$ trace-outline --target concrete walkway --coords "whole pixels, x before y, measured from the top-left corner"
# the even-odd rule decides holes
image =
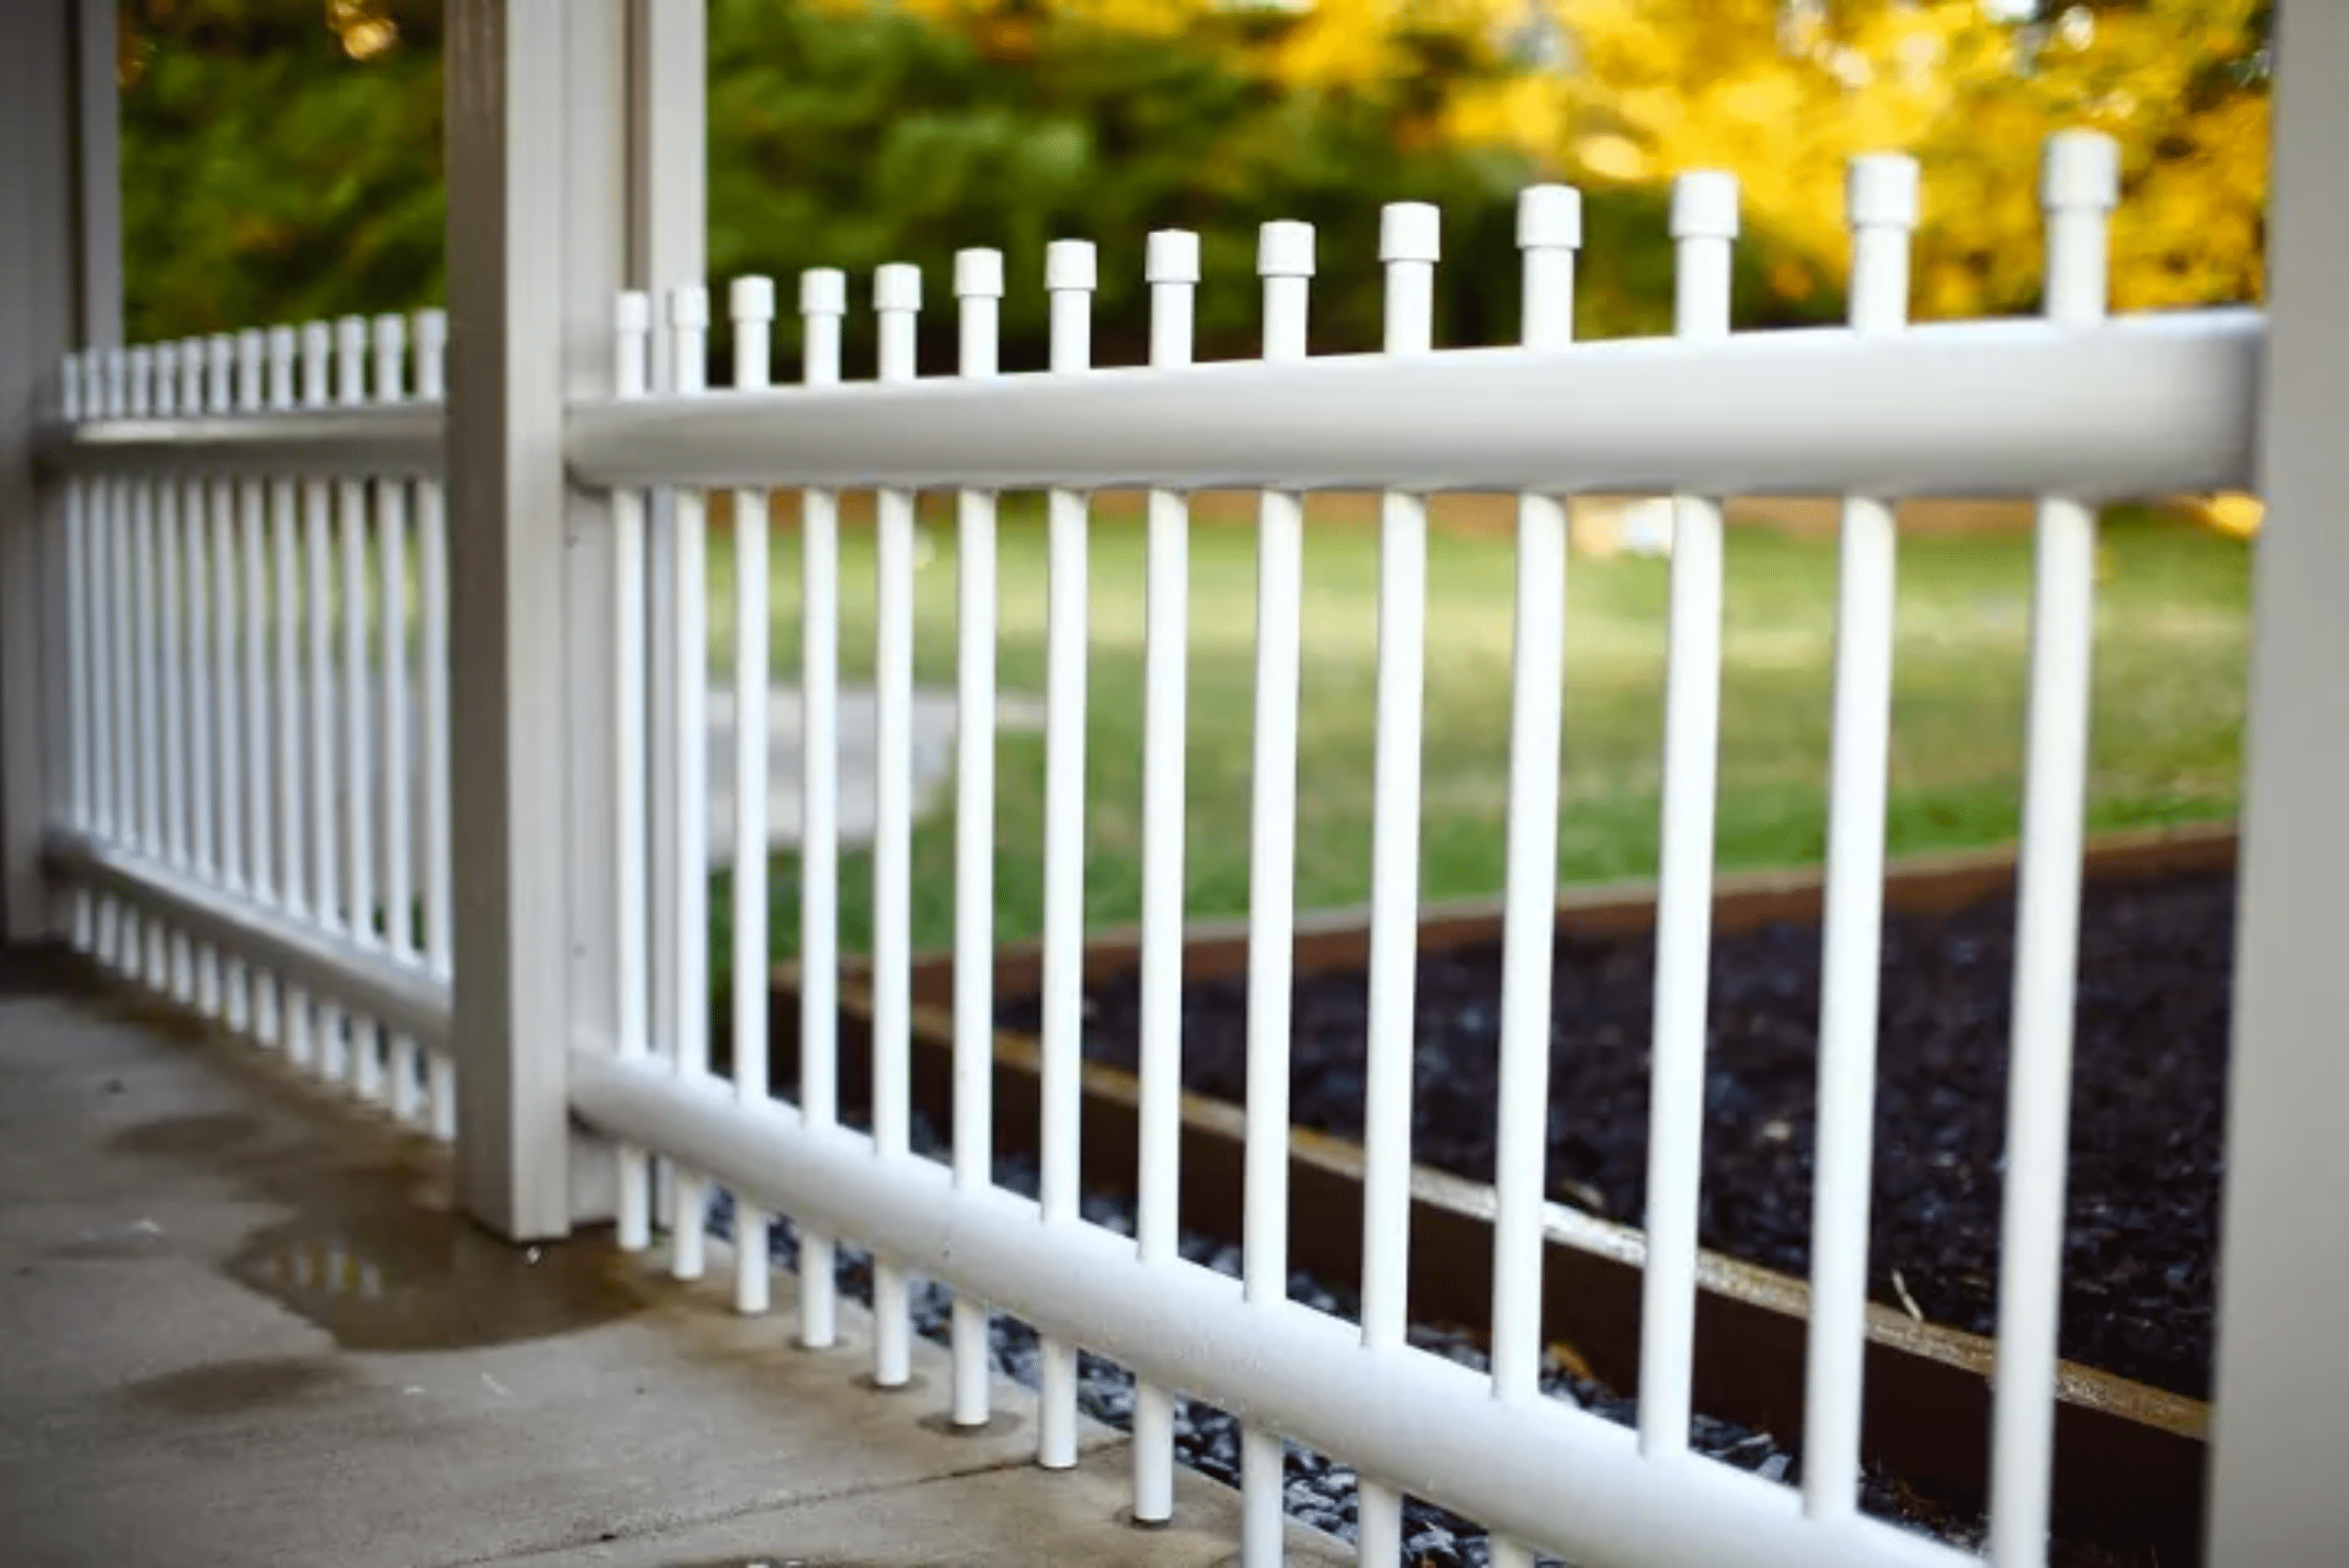
[[[613,1565],[1168,1563],[1207,1567],[1234,1562],[1235,1498],[1186,1473],[1176,1529],[1145,1531],[1127,1525],[1123,1440],[1090,1428],[1079,1472],[1052,1477],[1032,1469],[1032,1400],[1006,1384],[986,1432],[954,1436],[936,1418],[947,1384],[942,1351],[919,1343],[910,1393],[867,1390],[865,1322],[843,1304],[844,1347],[823,1353],[793,1349],[790,1282],[779,1279],[774,1317],[737,1318],[716,1284],[677,1287],[660,1276],[660,1260],[620,1258],[601,1236],[530,1252],[501,1246],[446,1212],[435,1153],[280,1073],[250,1045],[217,1040],[38,967],[0,958],[0,1561],[13,1568],[528,1563]],[[1298,1531],[1292,1562],[1345,1562],[1331,1541]]]

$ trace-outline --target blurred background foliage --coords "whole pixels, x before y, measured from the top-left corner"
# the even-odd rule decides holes
[[[1842,161],[1856,151],[1908,150],[1927,168],[1916,292],[1921,316],[2029,309],[2038,292],[2037,152],[2048,131],[2088,123],[2121,139],[2129,193],[2115,225],[2117,304],[2156,307],[2258,297],[2270,68],[2266,0],[709,0],[709,255],[712,277],[917,261],[930,280],[924,369],[951,368],[950,256],[967,244],[1007,250],[1006,368],[1043,364],[1042,248],[1052,238],[1089,237],[1102,244],[1099,359],[1130,363],[1143,352],[1142,241],[1151,228],[1186,227],[1203,234],[1202,354],[1249,355],[1256,336],[1255,228],[1268,217],[1306,218],[1321,230],[1313,336],[1320,351],[1370,350],[1378,341],[1377,206],[1391,199],[1434,200],[1446,214],[1439,340],[1502,343],[1517,331],[1514,192],[1531,179],[1570,179],[1587,192],[1580,329],[1596,337],[1669,328],[1668,178],[1690,166],[1733,169],[1745,188],[1738,316],[1748,326],[1827,320],[1841,311]],[[122,0],[121,63],[129,328],[140,339],[429,303],[441,291],[440,6],[436,0]],[[869,361],[869,335],[852,334],[852,364]]]

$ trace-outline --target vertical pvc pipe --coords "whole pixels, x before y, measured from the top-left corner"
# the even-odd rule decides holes
[[[407,481],[384,478],[375,486],[379,537],[382,745],[383,879],[385,934],[393,960],[406,965],[417,962],[411,699],[409,686]],[[404,317],[389,313],[373,322],[375,400],[384,405],[406,401],[407,324]],[[390,1040],[388,1099],[393,1117],[405,1125],[420,1119],[425,1092],[415,1037],[397,1033]]]
[[[299,520],[295,483],[283,478],[269,482],[273,594],[275,613],[276,765],[278,816],[278,865],[283,908],[289,918],[306,922],[316,917],[306,863],[308,851],[304,766],[306,734],[301,662],[305,595],[300,568]],[[271,411],[283,412],[295,406],[297,337],[292,327],[271,328],[265,338],[267,370],[266,403]],[[317,1054],[315,1012],[308,995],[288,984],[282,998],[287,1060],[301,1068],[314,1068]]]
[[[1717,779],[1723,550],[1720,507],[1714,501],[1677,495],[1675,504],[1663,791],[1647,1203],[1648,1259],[1643,1279],[1639,1419],[1642,1449],[1652,1456],[1677,1455],[1687,1447],[1690,1406]],[[1673,195],[1677,333],[1687,341],[1715,341],[1728,336],[1731,250],[1738,225],[1738,188],[1733,175],[1698,171],[1679,176]]]
[[[351,937],[362,947],[380,946],[376,876],[376,780],[372,737],[374,706],[369,641],[368,543],[368,486],[364,481],[350,478],[340,484],[341,591],[340,595],[347,869],[347,907]],[[335,323],[339,404],[358,407],[367,402],[369,334],[366,319],[352,315]],[[383,1040],[374,1019],[352,1018],[350,1043],[354,1089],[362,1099],[375,1102],[384,1096]]]
[[[1550,1086],[1551,993],[1557,890],[1557,845],[1568,535],[1565,506],[1556,496],[1530,495],[1520,497],[1497,1140],[1492,1373],[1496,1399],[1527,1403],[1540,1397],[1543,1237]],[[1524,292],[1521,341],[1530,350],[1564,350],[1573,340],[1575,261],[1582,238],[1581,193],[1564,185],[1542,185],[1520,194],[1517,225]],[[1496,1538],[1491,1551],[1497,1568],[1532,1568],[1534,1553],[1520,1543]]]
[[[952,1134],[953,1181],[963,1193],[985,1189],[993,1182],[994,958],[994,858],[996,840],[997,551],[996,497],[987,492],[963,491],[958,495],[956,841]],[[956,256],[953,286],[959,307],[959,374],[971,380],[997,374],[1000,301],[1006,292],[1003,256],[994,250],[964,250]],[[952,1306],[951,1420],[960,1428],[984,1427],[990,1418],[991,1372],[988,1312],[984,1303],[959,1291]]]
[[[185,484],[181,522],[182,589],[185,595],[181,654],[184,672],[182,745],[174,749],[188,768],[183,798],[189,863],[206,882],[223,887],[227,871],[218,842],[216,757],[221,737],[215,731],[216,681],[211,591],[213,565],[208,553],[211,513],[219,501],[218,489],[193,477]],[[190,417],[208,413],[208,341],[191,338],[182,345],[180,408]],[[219,1019],[225,1014],[221,963],[217,950],[207,944],[192,944],[195,1000],[204,1015]]]
[[[838,675],[840,586],[837,497],[829,492],[809,490],[803,497],[802,668],[801,1029],[800,1115],[809,1128],[830,1128],[837,1115],[838,993]],[[804,329],[803,372],[807,385],[831,385],[841,379],[841,322],[846,312],[846,278],[838,269],[815,269],[803,273],[799,291]],[[809,1349],[829,1348],[837,1339],[836,1247],[832,1238],[819,1231],[802,1229],[799,1286],[801,1344]]]
[[[1145,652],[1141,996],[1137,1242],[1142,1262],[1172,1265],[1179,1259],[1179,1170],[1185,876],[1186,675],[1188,624],[1187,499],[1178,492],[1154,490],[1148,496]],[[1152,295],[1151,365],[1178,367],[1191,363],[1195,295],[1200,276],[1199,242],[1195,233],[1171,230],[1152,233],[1146,248],[1146,277]],[[1171,1391],[1142,1381],[1136,1385],[1133,1418],[1133,1513],[1137,1523],[1163,1523],[1172,1518],[1174,1472],[1174,1403]]]
[[[708,833],[707,825],[707,584],[704,495],[682,489],[673,496],[673,615],[671,735],[676,788],[672,851],[676,870],[670,1045],[676,1073],[686,1080],[707,1077],[710,987],[707,941]],[[696,284],[673,289],[670,299],[672,393],[699,395],[705,387],[708,299],[706,288]],[[701,1174],[679,1169],[675,1174],[673,1273],[678,1280],[700,1279],[706,1265],[707,1182]]]
[[[1882,498],[1852,497],[1844,501],[1838,607],[1812,1233],[1811,1314],[1808,1340],[1803,1488],[1807,1513],[1821,1520],[1840,1519],[1856,1510],[1859,1475],[1886,821],[1894,653],[1897,532],[1893,507]],[[1851,326],[1863,334],[1898,331],[1907,317],[1909,239],[1918,216],[1918,165],[1903,155],[1855,159],[1849,172],[1847,205],[1854,246],[1850,296]]]
[[[277,909],[281,894],[273,855],[275,830],[270,736],[282,720],[269,685],[267,562],[264,485],[250,478],[237,485],[237,556],[239,565],[242,708],[245,717],[243,777],[245,871],[252,895],[265,908]],[[235,406],[240,415],[259,414],[265,403],[266,338],[260,329],[247,329],[236,337]],[[284,1035],[280,986],[275,976],[254,973],[250,979],[255,1039],[267,1047],[282,1046]]]
[[[164,859],[163,798],[158,642],[157,544],[159,491],[168,493],[168,485],[139,479],[131,486],[134,598],[131,625],[136,643],[137,730],[136,748],[139,789],[139,848],[151,861]],[[150,347],[130,350],[129,411],[133,418],[152,417],[156,412],[156,351]],[[149,988],[160,991],[171,984],[169,956],[172,938],[159,920],[143,916],[139,923],[144,940],[144,975]]]
[[[329,487],[324,481],[306,481],[303,488],[306,666],[306,680],[312,706],[309,736],[311,856],[316,921],[325,932],[339,934],[346,929],[341,887],[336,746],[338,733],[332,653],[333,596]],[[324,407],[330,398],[332,329],[320,321],[304,326],[301,336],[303,406]],[[338,1005],[325,999],[317,1012],[319,1076],[333,1084],[343,1081],[349,1071],[347,1017]]]
[[[1290,1073],[1298,714],[1301,669],[1303,497],[1268,491],[1260,499],[1251,828],[1251,869],[1243,1170],[1243,1288],[1248,1304],[1264,1311],[1286,1304]],[[1263,295],[1262,359],[1270,363],[1300,361],[1307,356],[1308,292],[1315,267],[1315,233],[1308,223],[1275,221],[1262,226],[1257,261]],[[1278,1568],[1284,1550],[1285,1448],[1280,1435],[1253,1426],[1243,1428],[1241,1557],[1245,1568]]]
[[[647,666],[647,499],[641,491],[621,490],[613,494],[614,749],[616,951],[614,981],[618,1056],[639,1062],[650,1055],[650,973]],[[649,295],[635,291],[618,295],[614,315],[614,393],[618,398],[637,399],[648,391],[652,306]],[[640,1251],[650,1245],[651,1231],[651,1163],[647,1149],[624,1143],[618,1151],[617,1242],[624,1251]]]
[[[1390,491],[1383,497],[1379,591],[1371,944],[1364,1131],[1363,1340],[1373,1351],[1400,1348],[1407,1331],[1412,1079],[1419,896],[1426,583],[1426,508],[1424,498]],[[1380,256],[1386,277],[1385,350],[1389,355],[1425,353],[1431,347],[1433,272],[1440,250],[1440,212],[1428,204],[1396,203],[1382,209]],[[1393,1487],[1364,1476],[1359,1489],[1358,1559],[1387,1568],[1401,1552],[1401,1496]]]
[[[98,712],[92,677],[92,640],[96,623],[91,594],[93,581],[92,512],[87,501],[89,485],[80,477],[69,477],[62,487],[68,628],[69,821],[77,831],[90,834],[95,828],[94,750]],[[75,951],[90,953],[96,948],[97,902],[85,887],[76,885],[72,896],[71,940]],[[69,352],[61,362],[61,417],[71,426],[83,419],[83,356]]]
[[[117,566],[121,577],[117,617],[120,701],[118,806],[123,847],[152,858],[157,852],[148,719],[151,684],[150,668],[151,618],[148,612],[153,560],[150,481],[126,480],[116,483]],[[115,350],[110,356],[110,413],[117,417],[143,418],[150,415],[153,375],[151,350]],[[126,902],[124,973],[152,986],[160,980],[160,927]]]
[[[450,728],[449,595],[444,489],[437,481],[418,481],[417,487],[418,549],[420,707],[419,717],[424,798],[424,947],[428,971],[445,984],[453,982],[455,933],[453,921]],[[414,326],[418,399],[445,408],[447,321],[444,312],[435,309],[417,312]],[[453,1062],[445,1051],[434,1051],[427,1063],[427,1126],[431,1137],[445,1143],[455,1137],[457,1108]]]
[[[222,479],[210,484],[209,539],[213,644],[208,651],[197,640],[193,656],[212,659],[213,713],[196,708],[197,723],[217,719],[211,754],[217,786],[209,817],[216,817],[215,843],[220,884],[230,895],[249,899],[252,894],[244,832],[247,804],[244,774],[246,715],[240,677],[239,589],[241,566],[239,550],[238,486]],[[199,986],[218,985],[222,1018],[229,1029],[241,1033],[251,1030],[253,1018],[251,977],[246,963],[236,958],[207,951]],[[206,407],[213,415],[225,417],[235,413],[236,339],[218,333],[206,340]]]
[[[771,655],[770,595],[770,497],[764,491],[743,491],[734,496],[735,583],[736,591],[734,692],[735,730],[732,999],[733,1069],[737,1095],[745,1104],[764,1105],[770,1098],[768,1043],[770,744],[768,719]],[[743,391],[765,390],[770,384],[771,332],[777,307],[772,278],[742,277],[729,289],[729,313],[734,328],[735,386]],[[738,1194],[736,1204],[736,1307],[743,1314],[764,1314],[770,1307],[769,1220]]]
[[[116,750],[117,712],[115,608],[122,572],[116,537],[117,511],[113,484],[102,476],[81,483],[88,562],[84,596],[87,625],[87,717],[90,749],[92,828],[100,841],[114,847],[117,833]],[[108,413],[106,365],[111,355],[94,349],[78,358],[79,388],[75,412],[87,419]],[[95,903],[92,949],[98,962],[111,969],[120,962],[123,911],[117,899],[102,895]]]
[[[877,495],[876,544],[877,610],[875,648],[876,773],[874,903],[873,1124],[876,1159],[906,1159],[909,1142],[911,753],[914,496],[908,491],[883,489]],[[878,320],[879,379],[885,383],[912,380],[916,373],[915,325],[920,303],[920,272],[909,264],[888,264],[875,271],[874,301]],[[907,1276],[896,1263],[877,1255],[874,1262],[874,1382],[883,1388],[901,1387],[910,1377],[910,1319]]]
[[[1082,493],[1057,489],[1048,492],[1046,817],[1041,1086],[1041,1211],[1044,1225],[1075,1225],[1080,1218],[1080,1106],[1085,828],[1088,502]],[[1097,285],[1097,254],[1091,242],[1063,240],[1047,247],[1046,284],[1050,301],[1050,367],[1054,373],[1080,373],[1090,368],[1091,295]],[[1038,1462],[1047,1469],[1068,1469],[1076,1463],[1077,1347],[1048,1338],[1041,1345]]]
[[[161,847],[165,864],[184,875],[195,870],[191,851],[189,735],[185,708],[190,681],[201,679],[200,661],[191,669],[182,595],[184,584],[183,509],[200,517],[200,484],[167,478],[155,485],[150,524],[154,566],[150,579],[150,672],[155,717],[152,736],[160,779]],[[168,420],[180,413],[184,374],[182,367],[183,344],[160,344],[153,356],[152,414]],[[184,1006],[196,1000],[194,947],[184,932],[173,931],[170,937],[168,982],[170,997]]]
[[[2050,497],[2040,503],[2031,660],[2030,707],[2018,895],[2018,923],[1997,1326],[1999,1351],[1994,1373],[1989,1559],[1998,1568],[2043,1563],[2048,1529],[2082,855],[2090,719],[2097,535],[2096,513],[2081,501]],[[2086,327],[2102,318],[2107,309],[2107,221],[2120,196],[2117,144],[2096,132],[2065,132],[2049,139],[2041,189],[2047,227],[2046,316],[2060,327]]]

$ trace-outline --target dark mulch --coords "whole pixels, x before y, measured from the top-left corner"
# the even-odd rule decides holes
[[[2232,879],[2220,874],[2088,890],[2082,923],[2061,1348],[2065,1356],[2184,1395],[2208,1397],[2233,929]],[[1929,1321],[1987,1334],[1994,1328],[2014,908],[2004,897],[1957,912],[1887,918],[1870,1276],[1876,1299],[1899,1307],[1902,1287]],[[1713,951],[1701,1238],[1707,1246],[1798,1275],[1807,1273],[1821,949],[1816,926],[1787,924],[1720,938]],[[1553,1197],[1634,1224],[1643,1212],[1653,939],[1559,939],[1553,990],[1549,1173]],[[1414,1150],[1419,1161],[1482,1181],[1491,1177],[1500,965],[1497,945],[1428,956],[1419,965]],[[1357,971],[1306,978],[1296,988],[1293,1113],[1297,1124],[1348,1138],[1362,1132],[1365,1009],[1364,976]],[[1245,982],[1196,985],[1185,999],[1186,1084],[1230,1102],[1244,1099]],[[1138,981],[1106,982],[1088,1000],[1087,1054],[1130,1068],[1136,1056]],[[1008,1006],[1007,1025],[1034,1029],[1035,1006]]]

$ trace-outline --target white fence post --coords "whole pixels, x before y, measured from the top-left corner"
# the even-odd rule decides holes
[[[2349,1551],[2349,1498],[2340,1457],[2349,1441],[2349,1375],[2336,1351],[2338,1305],[2349,1289],[2349,1232],[2337,1196],[2349,1183],[2349,1145],[2340,1135],[2340,1106],[2349,1085],[2341,1032],[2349,1015],[2349,968],[2341,963],[2338,899],[2349,878],[2349,625],[2340,609],[2349,581],[2349,536],[2338,513],[2349,473],[2339,434],[2349,415],[2349,299],[2336,281],[2341,257],[2349,253],[2349,194],[2339,180],[2338,150],[2349,137],[2349,105],[2333,85],[2349,64],[2349,8],[2318,0],[2279,6],[2278,92],[2269,229],[2269,339],[2264,372],[2260,476],[2269,518],[2257,545],[2251,697],[2246,738],[2235,991],[2208,1559],[2213,1568],[2341,1561]]]
[[[609,384],[609,317],[626,259],[627,14],[618,0],[454,0],[448,17],[450,394],[448,489],[451,617],[458,1197],[476,1220],[514,1240],[559,1235],[597,1206],[584,1181],[607,1163],[575,1160],[567,1108],[566,1052],[573,1044],[610,1049],[611,865],[609,588],[612,546],[604,500],[568,491],[560,448],[564,401]]]

